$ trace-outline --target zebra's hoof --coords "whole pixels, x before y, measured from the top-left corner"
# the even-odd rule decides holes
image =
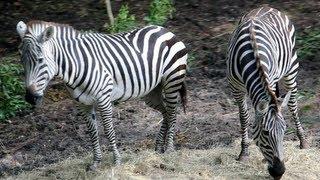
[[[121,158],[117,157],[119,158],[114,158],[114,165],[117,166],[121,165]]]
[[[92,164],[87,166],[86,170],[89,171],[97,171],[98,167],[100,163],[94,163]]]
[[[175,152],[175,148],[172,146],[171,146],[167,147],[167,149],[165,151],[165,153],[170,153]]]
[[[308,149],[309,147],[309,145],[307,141],[306,140],[302,140],[300,143],[300,149]]]
[[[165,151],[163,146],[156,146],[155,151],[160,154],[163,154]]]
[[[265,158],[263,158],[262,161],[262,163],[267,163],[269,161]]]
[[[248,161],[249,157],[249,155],[239,155],[239,158],[238,156],[237,161],[245,162]]]

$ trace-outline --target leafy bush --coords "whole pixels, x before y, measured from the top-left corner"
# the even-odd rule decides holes
[[[320,29],[318,28],[313,28],[315,29],[310,29],[303,31],[303,33],[297,37],[297,44],[299,48],[298,51],[298,57],[302,59],[309,59],[311,60],[317,57],[319,57],[320,53]]]
[[[128,5],[122,5],[116,18],[115,17],[114,25],[109,27],[108,30],[108,31],[112,33],[123,32],[130,30],[131,30],[137,26],[137,21],[136,23],[135,17],[134,15],[130,15],[129,13],[129,9]]]
[[[22,74],[23,70],[22,66],[17,64],[9,63],[4,63],[6,64],[1,64],[0,69],[0,121],[16,115],[17,112],[27,108],[29,105],[24,100],[24,88],[21,79],[18,77]]]
[[[149,14],[148,16],[144,18],[149,24],[160,25],[162,25],[167,21],[168,17],[171,17],[173,12],[175,11],[175,9],[171,0],[153,0],[152,4],[150,5]]]

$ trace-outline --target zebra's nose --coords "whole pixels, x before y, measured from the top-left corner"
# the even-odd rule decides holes
[[[42,101],[42,96],[38,94],[33,91],[29,91],[31,90],[28,88],[26,90],[25,100],[29,103],[34,106],[39,105]]]
[[[286,168],[285,167],[284,162],[280,161],[280,159],[276,157],[275,157],[273,161],[273,165],[272,166],[268,168],[269,173],[275,180],[279,180],[285,172]]]

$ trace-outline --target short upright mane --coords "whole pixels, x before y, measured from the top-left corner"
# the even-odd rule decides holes
[[[32,20],[27,23],[27,28],[29,33],[34,34],[32,35],[36,36],[40,35],[45,28],[52,26],[59,28],[66,28],[77,34],[80,32],[70,25],[66,24],[55,23],[53,22],[49,22],[37,20]]]
[[[256,65],[258,69],[260,76],[263,82],[264,87],[266,91],[269,95],[272,98],[270,99],[272,104],[276,104],[277,106],[277,98],[275,93],[270,86],[267,79],[267,76],[263,69],[260,56],[258,50],[259,50],[258,47],[257,41],[255,36],[256,36],[254,29],[254,26],[253,22],[251,22],[251,24],[249,28],[250,37],[251,41],[251,44],[253,49],[254,57],[256,61]],[[254,21],[254,18],[251,20]]]

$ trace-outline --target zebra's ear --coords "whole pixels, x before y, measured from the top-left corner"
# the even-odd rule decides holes
[[[282,103],[281,104],[280,108],[282,108],[286,107],[290,99],[291,93],[291,91],[290,91],[284,96],[286,97],[280,97],[278,98],[278,102]]]
[[[46,28],[39,37],[39,41],[42,43],[48,40],[53,37],[54,31],[54,30],[53,26],[50,26]]]
[[[21,21],[17,24],[16,28],[17,32],[22,40],[23,36],[24,37],[27,31],[27,25],[22,21]]]
[[[268,103],[269,105],[268,101],[264,100],[261,100],[257,105],[256,109],[258,113],[259,113],[263,114],[267,112],[268,108]]]

